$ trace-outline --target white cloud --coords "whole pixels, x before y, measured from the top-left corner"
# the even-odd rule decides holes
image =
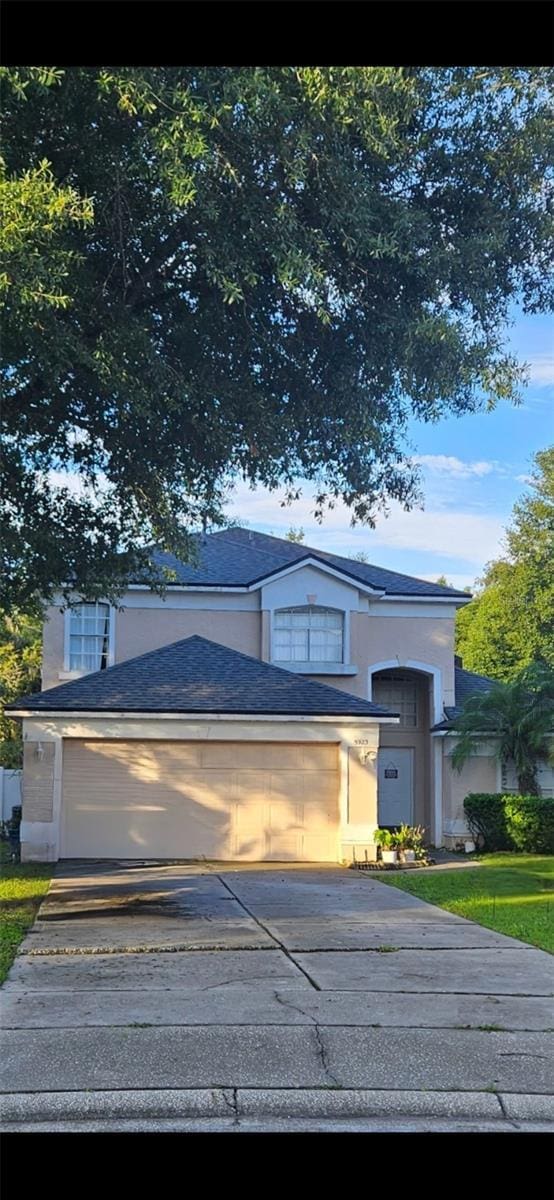
[[[457,479],[465,479],[472,476],[483,477],[498,469],[496,462],[482,461],[464,462],[455,456],[437,455],[417,455],[413,460],[433,474],[444,475]]]
[[[534,482],[531,476],[524,474],[519,475],[515,476],[516,481],[521,483],[525,485],[530,485]]]
[[[95,487],[77,472],[63,469],[59,470],[51,469],[46,474],[46,482],[51,489],[66,489],[73,498],[84,498],[95,503],[106,496],[109,490],[109,483],[103,472],[97,475]]]
[[[422,556],[439,556],[457,560],[461,568],[467,562],[469,570],[475,563],[476,575],[486,562],[499,554],[504,528],[500,519],[490,515],[461,511],[414,510],[406,513],[399,505],[392,505],[389,517],[379,514],[374,531],[362,526],[350,527],[350,511],[341,502],[325,515],[324,524],[318,525],[313,516],[313,500],[309,493],[288,507],[280,507],[285,494],[281,490],[271,493],[264,489],[250,490],[246,484],[240,484],[227,507],[228,517],[246,520],[252,528],[260,528],[277,536],[284,536],[291,525],[304,528],[306,543],[337,554],[352,556],[359,551],[364,551],[371,562],[379,563],[379,549],[384,547],[394,550],[416,551],[422,555],[421,567],[416,570],[406,568],[401,562],[386,565],[409,574],[430,573],[430,564]],[[442,573],[443,567],[436,567],[436,574]]]
[[[529,360],[528,364],[530,377],[530,381],[542,387],[549,386],[554,386],[554,355],[550,353],[539,354]]]
[[[85,495],[86,491],[86,486],[82,477],[75,472],[67,470],[50,470],[47,475],[47,482],[49,486],[54,489],[67,489],[72,496],[81,497]]]

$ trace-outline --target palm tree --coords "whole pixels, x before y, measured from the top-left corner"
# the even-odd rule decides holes
[[[503,765],[512,760],[515,767],[520,793],[524,795],[538,795],[537,766],[540,759],[553,759],[552,740],[554,728],[554,671],[547,663],[537,662],[524,669],[512,682],[493,682],[489,691],[468,698],[460,715],[455,719],[453,729],[460,736],[451,760],[459,772],[468,758],[475,753],[477,745],[488,737],[497,741],[497,754]]]

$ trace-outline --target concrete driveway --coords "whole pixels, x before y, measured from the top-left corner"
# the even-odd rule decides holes
[[[552,1115],[552,959],[548,954],[437,909],[362,873],[331,867],[127,864],[62,864],[2,992],[2,1048],[3,1125],[5,1129],[254,1130],[545,1130]]]

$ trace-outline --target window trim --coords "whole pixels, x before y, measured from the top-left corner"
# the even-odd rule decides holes
[[[350,646],[348,613],[343,609],[329,604],[292,604],[288,603],[271,609],[270,636],[270,661],[276,665],[289,670],[313,674],[330,674],[353,673],[349,667]],[[275,619],[278,612],[308,611],[315,608],[323,611],[337,613],[342,619],[342,656],[340,660],[295,660],[279,659],[275,658],[276,628]]]
[[[77,602],[64,610],[64,645],[63,668],[58,674],[59,680],[69,680],[78,678],[94,672],[81,668],[71,669],[70,660],[71,612],[82,604],[91,603],[107,604],[108,608],[109,626],[107,668],[115,664],[115,620],[116,608],[106,600],[100,598],[96,602],[84,599]]]

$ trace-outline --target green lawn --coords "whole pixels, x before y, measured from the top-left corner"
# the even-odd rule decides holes
[[[7,843],[0,843],[0,984],[4,981],[16,954],[18,947],[34,920],[38,906],[47,891],[54,867],[47,864],[30,865],[9,863]]]
[[[408,892],[458,915],[500,932],[554,953],[554,856],[547,856],[498,853],[480,857],[478,867],[439,871],[380,874],[378,880]]]

